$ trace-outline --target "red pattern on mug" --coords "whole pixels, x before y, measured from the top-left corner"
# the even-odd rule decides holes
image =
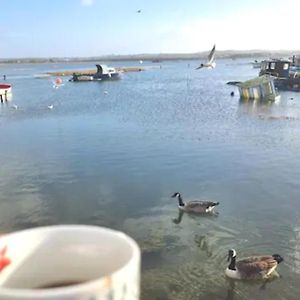
[[[7,251],[7,246],[6,246],[1,250],[0,251],[0,272],[11,263],[11,260],[7,257],[5,256]]]

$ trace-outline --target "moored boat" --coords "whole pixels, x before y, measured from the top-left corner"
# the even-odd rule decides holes
[[[12,89],[12,85],[7,83],[0,83],[0,95],[5,95],[10,94]]]
[[[300,92],[300,72],[295,70],[291,69],[291,60],[272,59],[274,60],[266,60],[262,62],[260,71],[259,75],[270,75],[274,77],[274,81],[275,87],[281,90],[286,90]]]
[[[115,68],[109,67],[105,65],[101,65],[97,64],[96,66],[97,68],[97,72],[94,74],[79,74],[73,73],[73,75],[71,79],[69,81],[77,82],[80,81],[99,81],[104,80],[119,79],[120,77],[120,72],[118,72]]]

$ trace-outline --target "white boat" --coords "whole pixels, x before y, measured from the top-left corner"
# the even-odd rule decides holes
[[[120,72],[118,72],[115,68],[109,67],[105,65],[101,65],[97,64],[96,66],[97,68],[97,72],[94,74],[89,75],[85,74],[78,74],[74,73],[73,76],[69,81],[77,82],[78,81],[99,81],[104,80],[119,79],[120,77]]]
[[[50,74],[36,74],[35,73],[34,78],[39,79],[45,79],[50,77]]]
[[[261,66],[261,62],[260,62],[256,60],[252,62],[251,63],[252,67],[255,68],[260,68]]]

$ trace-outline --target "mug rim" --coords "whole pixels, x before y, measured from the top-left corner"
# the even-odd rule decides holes
[[[47,289],[39,289],[17,288],[9,288],[0,286],[0,297],[6,296],[7,297],[22,297],[19,299],[42,299],[41,296],[46,297],[50,297],[57,296],[58,292],[60,296],[70,296],[74,294],[82,292],[83,288],[86,292],[87,291],[104,280],[105,278],[109,278],[115,276],[120,273],[125,269],[131,264],[133,259],[136,258],[140,261],[140,249],[136,241],[128,235],[123,232],[113,229],[101,226],[90,225],[66,224],[57,225],[42,226],[18,231],[6,234],[0,237],[0,241],[4,239],[9,236],[17,235],[28,232],[33,231],[39,231],[48,230],[50,231],[59,229],[62,230],[66,229],[67,230],[89,229],[90,230],[107,232],[112,234],[117,237],[127,242],[130,247],[132,251],[131,257],[123,266],[116,270],[108,274],[106,274],[97,279],[93,279],[86,282],[64,287],[51,288]]]

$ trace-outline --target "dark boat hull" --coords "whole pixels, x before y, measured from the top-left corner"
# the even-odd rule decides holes
[[[279,89],[280,90],[293,91],[300,92],[300,78],[276,78],[274,81],[275,87]]]

